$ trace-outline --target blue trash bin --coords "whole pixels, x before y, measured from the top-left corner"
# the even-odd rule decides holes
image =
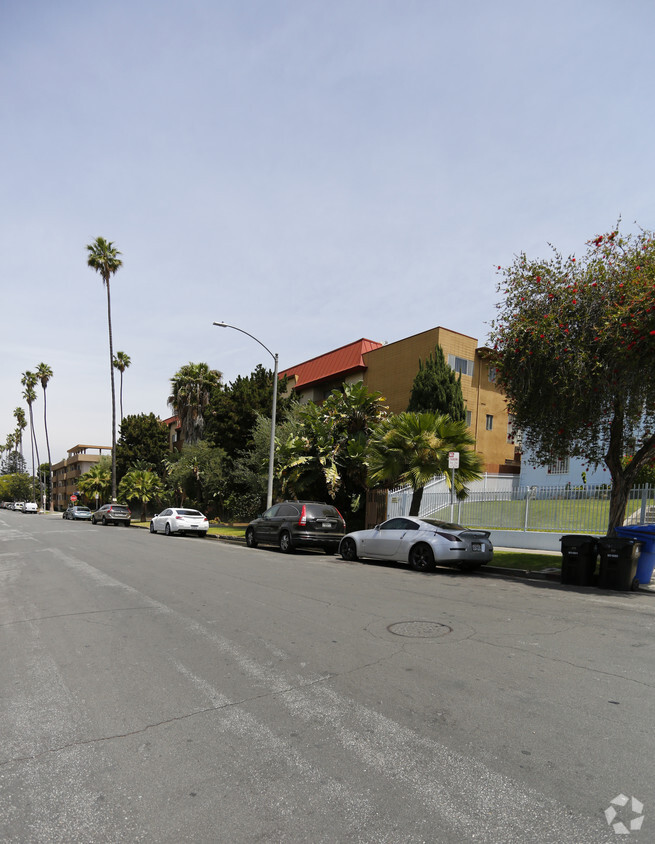
[[[642,543],[642,549],[637,568],[636,577],[640,584],[646,585],[650,583],[655,569],[655,525],[635,525],[618,527],[615,530],[617,536],[625,538],[629,538],[637,540]]]

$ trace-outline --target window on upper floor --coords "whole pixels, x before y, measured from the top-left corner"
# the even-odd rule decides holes
[[[486,417],[486,430],[490,431],[493,430],[493,415],[487,414]]]
[[[448,357],[448,364],[454,371],[464,375],[473,376],[474,361],[459,357],[455,355],[449,354]]]
[[[491,382],[495,382],[497,377],[497,368],[496,366],[492,366],[490,365],[488,369],[488,380]]]
[[[465,419],[467,427],[470,427],[472,423],[472,412],[467,410],[464,412],[466,413],[466,417]]]

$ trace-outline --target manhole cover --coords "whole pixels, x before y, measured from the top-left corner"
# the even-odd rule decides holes
[[[413,638],[437,638],[448,634],[452,632],[452,628],[445,624],[427,621],[406,621],[392,624],[387,627],[387,630],[394,635]]]

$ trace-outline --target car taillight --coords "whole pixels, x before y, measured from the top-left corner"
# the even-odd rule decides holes
[[[339,512],[337,508],[335,508],[336,512],[338,513],[339,517],[344,525],[345,525],[345,521],[343,517],[340,512]]]
[[[306,516],[306,506],[302,504],[302,508],[300,516],[298,523],[299,526],[306,526],[307,517]]]
[[[204,517],[203,521],[205,522],[209,522],[208,521],[207,517]]]
[[[175,516],[176,520],[181,520],[184,518],[182,517],[183,516],[177,515]]]
[[[463,542],[458,536],[451,534],[439,531],[435,531],[436,534],[452,542]]]

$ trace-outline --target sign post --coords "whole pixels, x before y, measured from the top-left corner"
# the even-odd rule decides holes
[[[448,452],[448,465],[451,471],[450,507],[450,522],[454,523],[454,499],[455,477],[455,469],[459,469],[459,460],[460,456],[459,452]]]

